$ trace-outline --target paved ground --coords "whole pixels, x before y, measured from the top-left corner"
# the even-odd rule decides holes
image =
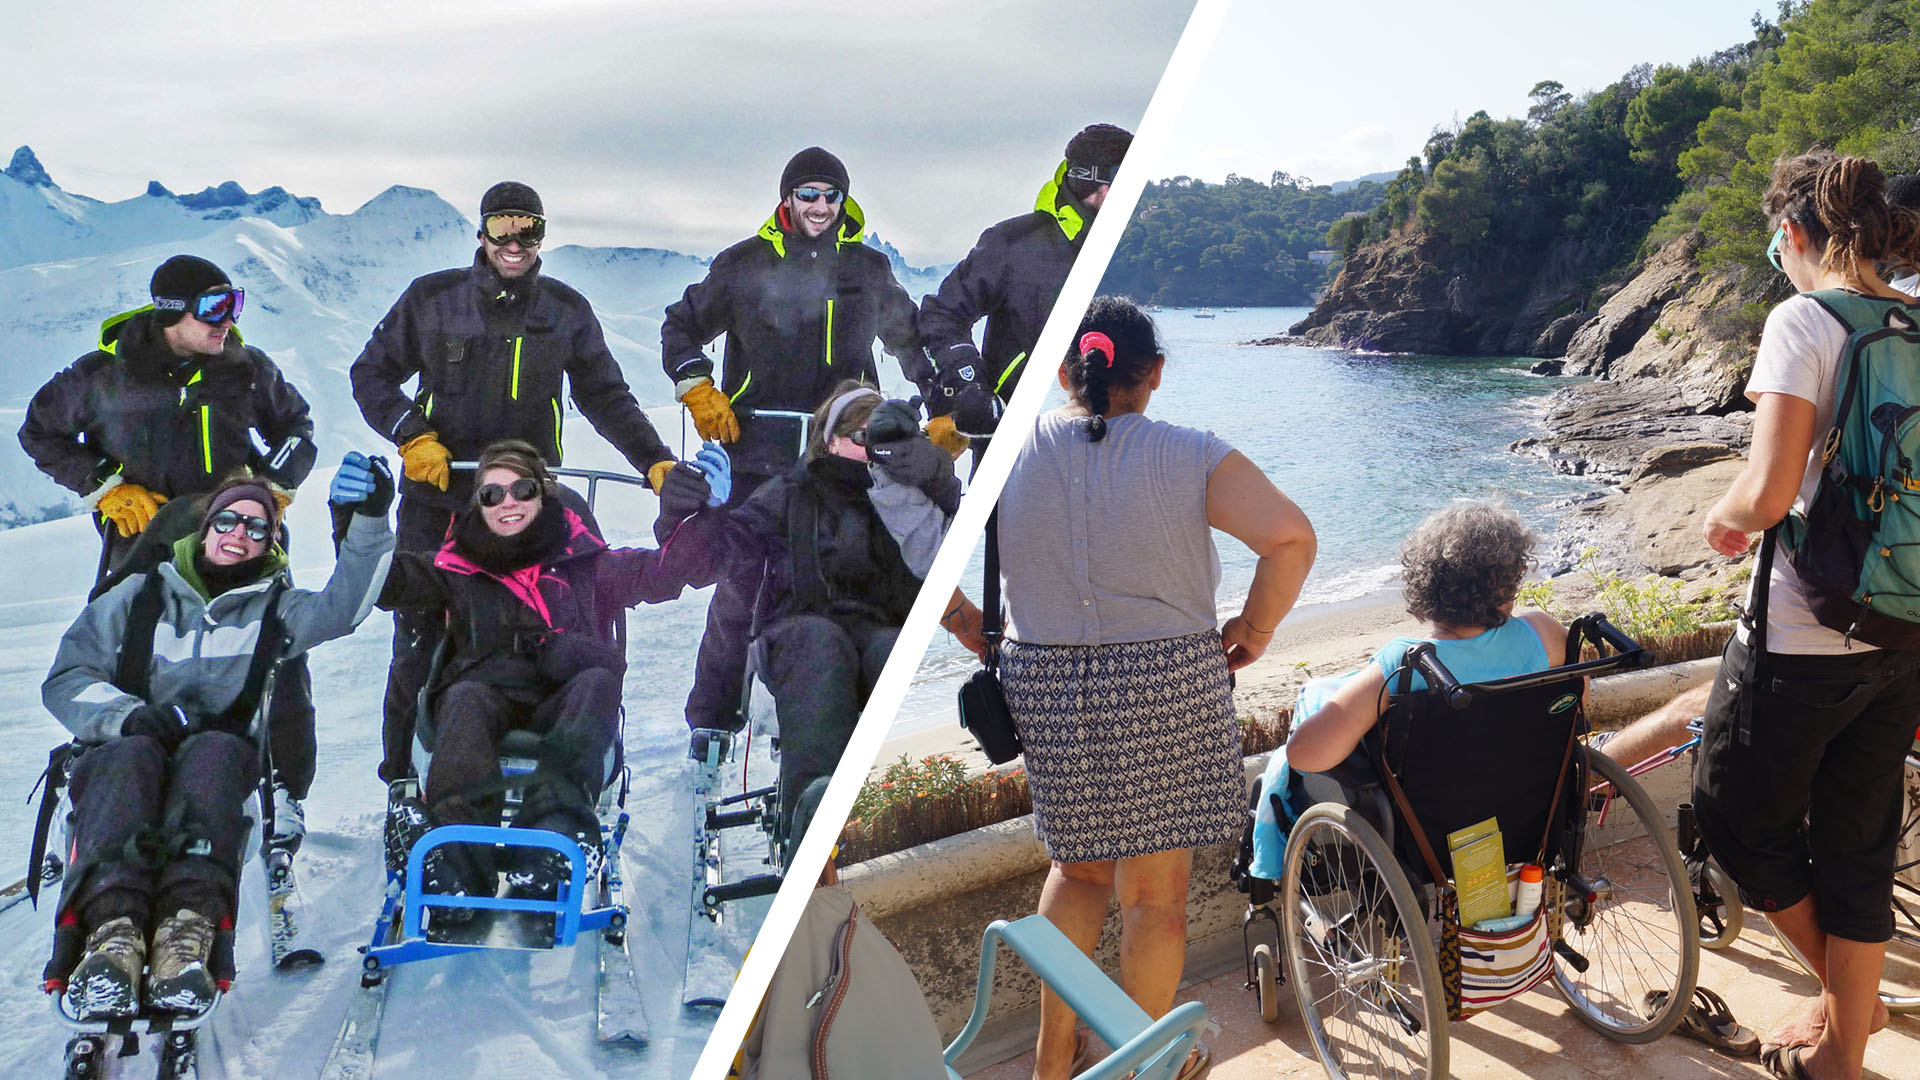
[[[1759,1077],[1767,1075],[1756,1058],[1730,1059],[1695,1041],[1676,1036],[1635,1047],[1609,1041],[1585,1025],[1552,989],[1540,988],[1468,1022],[1452,1025],[1451,1073],[1460,1078],[1526,1077],[1532,1080],[1589,1080],[1596,1077],[1632,1080],[1709,1077]],[[1243,988],[1244,976],[1237,970],[1183,987],[1180,1000],[1203,1000],[1220,1031],[1208,1038],[1216,1056],[1212,1080],[1274,1080],[1287,1077],[1313,1078],[1324,1075],[1317,1059],[1312,1058],[1290,991],[1285,989],[1279,1019],[1270,1025],[1260,1020],[1254,993]],[[1776,942],[1767,923],[1750,911],[1741,937],[1723,952],[1702,950],[1700,984],[1720,992],[1741,1022],[1762,1035],[1799,1008],[1816,986]],[[1894,1016],[1891,1026],[1870,1040],[1865,1075],[1882,1080],[1920,1080],[1920,1015]],[[1031,1053],[972,1075],[971,1080],[1028,1080],[1032,1064]],[[1891,979],[1920,988],[1920,967],[1888,972]]]

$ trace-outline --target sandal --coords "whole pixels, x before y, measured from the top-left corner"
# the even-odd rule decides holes
[[[1086,1069],[1091,1062],[1093,1047],[1090,1029],[1080,1028],[1075,1031],[1075,1052],[1069,1068],[1068,1077],[1076,1077]]]
[[[1738,1023],[1724,1000],[1715,992],[1704,987],[1696,987],[1676,1030],[1680,1034],[1704,1043],[1730,1056],[1743,1057],[1752,1056],[1760,1052],[1760,1040],[1754,1032]],[[1649,1017],[1656,1016],[1667,1003],[1668,991],[1656,990],[1647,992],[1643,1000],[1643,1012]]]
[[[1197,1045],[1190,1053],[1186,1061],[1174,1080],[1202,1080],[1211,1070],[1211,1050],[1203,1045]]]
[[[1761,1062],[1771,1074],[1784,1080],[1814,1080],[1802,1061],[1802,1053],[1809,1048],[1799,1044],[1770,1044],[1761,1052]]]

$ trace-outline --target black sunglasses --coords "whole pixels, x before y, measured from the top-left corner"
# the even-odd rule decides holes
[[[210,523],[212,530],[218,534],[225,535],[244,525],[246,536],[257,543],[266,541],[271,531],[271,523],[264,519],[243,514],[230,510],[223,510],[214,516]]]
[[[482,507],[491,508],[502,504],[509,494],[517,501],[524,502],[531,501],[539,495],[541,486],[538,480],[528,477],[522,477],[515,480],[509,485],[491,483],[480,486],[475,493],[475,501]]]

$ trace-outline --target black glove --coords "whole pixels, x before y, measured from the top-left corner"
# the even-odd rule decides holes
[[[121,737],[149,736],[158,740],[170,754],[189,734],[190,719],[178,706],[161,706],[142,704],[123,718],[120,731]]]
[[[984,365],[978,352],[971,344],[962,344],[945,351],[945,357],[937,362],[932,393],[926,395],[929,416],[944,415],[952,411],[956,399],[969,388],[980,384],[984,376]]]
[[[385,517],[395,496],[395,483],[393,475],[384,456],[374,456],[368,465],[374,485],[373,491],[364,497],[356,509],[357,514],[372,517]]]
[[[919,428],[916,415],[905,402],[887,401],[876,407],[862,433],[870,461],[896,483],[923,489],[938,481],[943,473],[950,479],[953,475],[952,458],[933,444]]]
[[[681,461],[673,466],[662,483],[659,495],[661,517],[671,521],[679,521],[706,507],[710,493],[708,481],[701,471]]]
[[[954,398],[952,415],[956,430],[972,439],[989,439],[994,432],[1003,410],[1003,404],[997,396],[983,385],[976,384],[967,388]]]

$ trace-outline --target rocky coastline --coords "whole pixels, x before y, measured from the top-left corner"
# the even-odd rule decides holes
[[[1605,567],[1633,574],[1652,572],[1698,582],[1701,589],[1724,587],[1731,564],[1711,553],[1700,539],[1700,519],[1741,468],[1751,435],[1751,414],[1741,393],[1751,364],[1751,345],[1726,341],[1713,322],[1739,303],[1724,283],[1698,270],[1696,235],[1670,241],[1597,296],[1594,309],[1569,311],[1565,275],[1541,271],[1531,282],[1473,286],[1463,276],[1449,279],[1425,263],[1418,239],[1358,250],[1312,315],[1281,334],[1245,343],[1445,355],[1502,353],[1540,358],[1538,374],[1585,377],[1550,396],[1542,414],[1543,435],[1513,443],[1510,450],[1538,457],[1556,470],[1602,480],[1611,490],[1570,504],[1541,569],[1550,574],[1565,571],[1586,547],[1598,547]],[[1487,306],[1491,299],[1517,315],[1503,319]]]

